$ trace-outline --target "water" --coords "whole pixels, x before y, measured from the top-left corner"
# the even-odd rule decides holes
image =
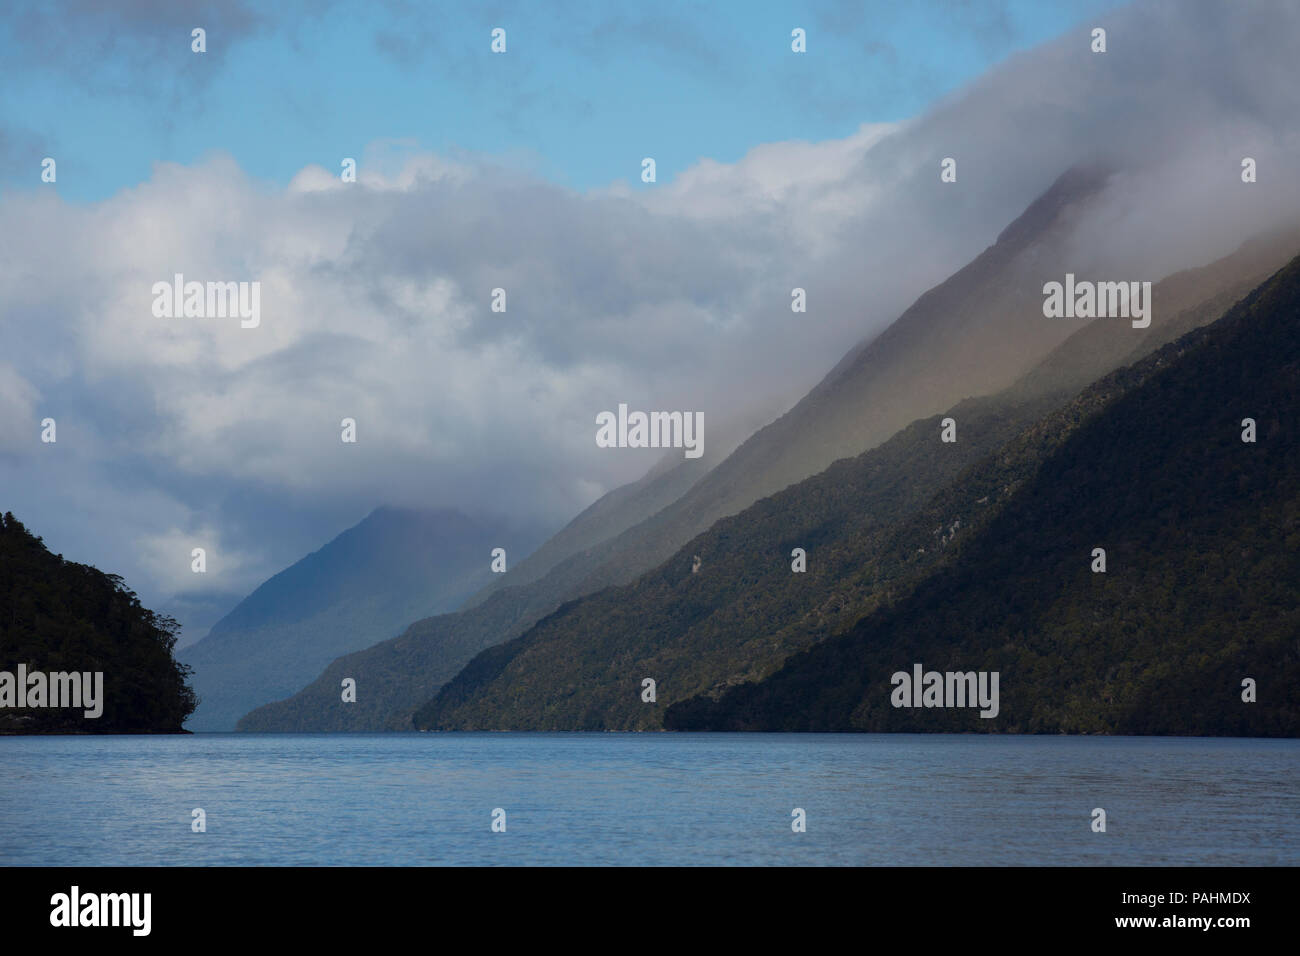
[[[823,864],[1297,865],[1300,858],[1300,740],[902,735],[578,734],[404,734],[400,735],[210,735],[151,737],[0,737],[0,864],[92,865]],[[207,833],[191,833],[191,809],[206,810]],[[1090,831],[1095,806],[1108,812],[1107,833]],[[807,833],[791,832],[791,810],[806,810]],[[492,833],[491,813],[504,807],[508,831]]]

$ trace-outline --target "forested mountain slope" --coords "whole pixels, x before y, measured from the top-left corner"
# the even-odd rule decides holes
[[[940,443],[940,416],[915,423],[887,443],[765,500],[702,534],[667,563],[627,587],[610,589],[565,607],[520,638],[484,652],[416,716],[417,726],[439,729],[649,729],[661,726],[663,708],[693,695],[716,695],[732,684],[765,678],[790,654],[830,636],[865,613],[903,593],[976,529],[1078,423],[1146,373],[1122,372],[1068,402],[1078,384],[1117,355],[1141,355],[1179,330],[1205,322],[1224,301],[1244,289],[1230,281],[1227,290],[1184,312],[1165,316],[1139,335],[1125,323],[1100,319],[1077,332],[1026,378],[1001,394],[962,403],[947,413],[958,423],[958,442]],[[655,679],[659,706],[646,706],[640,696],[642,679]],[[957,479],[961,471],[1012,439],[980,472]],[[1187,273],[1169,282],[1210,290],[1207,275]],[[807,551],[807,573],[791,573],[792,549]],[[1223,277],[1223,262],[1206,268]]]
[[[1068,432],[1047,457],[1000,452],[962,477],[957,486],[1006,484],[1008,499],[978,532],[961,542],[954,558],[898,602],[868,615],[847,633],[801,653],[764,681],[734,688],[717,700],[698,698],[669,709],[664,723],[671,729],[946,731],[1294,736],[1300,733],[1300,448],[1296,433],[1300,399],[1300,262],[1296,260],[1211,327],[1200,329],[1086,391],[1076,422],[1055,415],[1042,437]],[[917,664],[938,671],[997,671],[1000,675],[1000,714],[987,720],[968,708],[897,708],[890,703],[891,675]],[[1094,548],[1105,548],[1106,572],[1092,571]],[[1254,419],[1256,442],[1243,442],[1243,419]],[[1257,702],[1242,700],[1246,680],[1257,682]]]

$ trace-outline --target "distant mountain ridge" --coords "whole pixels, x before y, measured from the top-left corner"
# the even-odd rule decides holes
[[[238,730],[271,732],[383,730],[410,729],[410,716],[416,706],[482,648],[526,629],[557,605],[556,594],[579,592],[591,568],[598,566],[620,534],[643,513],[655,511],[687,489],[708,467],[704,459],[678,461],[652,470],[640,480],[606,494],[505,575],[478,591],[461,611],[418,619],[397,637],[338,658],[296,695],[254,708],[239,721]],[[368,689],[356,702],[341,708],[336,689],[344,676],[351,676]]]
[[[539,529],[523,529],[500,519],[472,518],[452,510],[426,512],[384,507],[262,584],[211,629],[204,639],[179,651],[180,658],[194,669],[194,686],[201,700],[187,727],[196,731],[232,731],[239,717],[253,707],[294,694],[335,657],[391,637],[413,620],[454,608],[489,582],[492,548],[505,547],[508,561],[523,558],[544,535]]]

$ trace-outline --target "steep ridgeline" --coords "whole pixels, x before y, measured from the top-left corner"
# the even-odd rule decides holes
[[[186,684],[186,670],[172,659],[176,622],[144,608],[118,577],[54,555],[9,512],[0,519],[0,733],[179,733],[194,704],[194,694]]]
[[[198,731],[231,731],[239,717],[254,707],[290,695],[312,680],[334,658],[393,636],[413,620],[454,608],[489,581],[492,548],[505,547],[508,557],[526,555],[543,535],[539,531],[517,528],[500,521],[470,518],[455,511],[421,512],[381,507],[321,548],[266,581],[212,628],[205,638],[177,655],[194,670],[193,681],[201,702],[186,727]]]
[[[1071,334],[1077,326],[1043,321],[1041,288],[1045,278],[1060,278],[1079,254],[1073,239],[1077,222],[1103,195],[1110,174],[1098,168],[1073,168],[1062,175],[970,263],[921,297],[884,331],[857,344],[792,410],[758,431],[675,502],[622,536],[607,562],[594,573],[589,584],[601,587],[630,580],[663,562],[722,517],[736,514],[756,501],[826,469],[833,462],[873,448],[915,420],[941,412],[967,397],[992,393],[1011,384]]]
[[[419,619],[398,636],[339,658],[294,696],[256,708],[239,720],[238,730],[265,732],[347,731],[411,729],[411,713],[480,650],[522,632],[568,597],[585,593],[582,582],[607,558],[613,542],[629,525],[680,496],[707,468],[706,459],[686,459],[666,458],[639,481],[607,493],[534,552],[499,578],[505,586],[492,584],[479,591],[460,612]],[[357,681],[358,699],[342,707],[339,687],[345,676]]]
[[[660,727],[665,707],[696,695],[718,695],[734,684],[767,677],[791,654],[830,636],[906,590],[945,558],[959,536],[968,536],[1019,480],[1015,473],[993,468],[989,482],[960,484],[936,495],[965,469],[1016,436],[1035,461],[1050,451],[1063,432],[1055,423],[1046,431],[1031,424],[1065,403],[1100,372],[1148,353],[1181,331],[1211,321],[1262,279],[1259,268],[1275,266],[1300,249],[1300,236],[1294,233],[1254,242],[1210,266],[1174,275],[1153,290],[1158,309],[1148,330],[1104,319],[1084,326],[1013,387],[997,395],[963,402],[946,413],[959,423],[959,442],[940,443],[940,416],[914,423],[883,445],[722,520],[664,564],[627,587],[613,588],[566,606],[518,639],[483,652],[416,715],[416,726],[431,729],[649,729]],[[1096,404],[1105,391],[1092,393],[1059,413],[1068,423]],[[642,679],[656,680],[656,706],[641,700]],[[807,552],[807,572],[792,573],[794,548]],[[1173,314],[1162,303],[1185,303],[1199,296],[1202,301]]]
[[[666,454],[639,480],[617,488],[605,494],[503,575],[493,575],[493,580],[465,604],[463,610],[475,607],[500,590],[525,586],[542,580],[554,569],[575,557],[580,560],[568,563],[565,571],[552,577],[537,593],[535,603],[552,608],[586,577],[592,568],[599,564],[606,552],[602,547],[681,497],[718,459],[710,455],[695,459],[685,459],[675,450]]]
[[[734,688],[716,700],[701,697],[668,709],[664,724],[671,729],[855,731],[948,731],[1300,736],[1300,265],[1298,258],[1225,316],[1104,380],[1036,430],[1054,447],[1046,457],[1035,454],[1030,433],[967,472],[947,494],[1006,486],[1003,501],[978,531],[960,541],[953,558],[898,602],[868,615],[848,632],[794,656],[767,680]],[[919,666],[925,671],[999,674],[998,713],[986,719],[973,707],[909,706],[891,677]],[[1244,441],[1243,419],[1253,419],[1255,442]],[[1096,548],[1105,549],[1105,572],[1097,571]]]

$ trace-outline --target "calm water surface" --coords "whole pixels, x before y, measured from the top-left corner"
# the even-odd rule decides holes
[[[905,735],[596,734],[395,734],[391,735],[205,735],[154,737],[0,737],[0,865],[48,865],[843,864],[1290,865],[1300,864],[1300,741],[1273,740]],[[1092,833],[1089,820],[1095,806],[1108,811],[1108,833]],[[507,812],[507,833],[490,832],[491,812],[498,806]],[[207,811],[207,833],[191,833],[191,809]],[[807,833],[791,832],[791,809],[806,809]]]

